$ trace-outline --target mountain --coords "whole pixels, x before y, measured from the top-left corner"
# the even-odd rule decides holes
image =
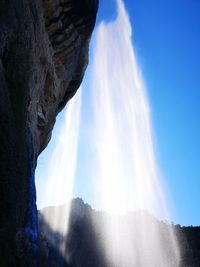
[[[101,224],[105,218],[112,220],[113,215],[110,215],[104,212],[97,211],[93,209],[81,199],[72,199],[68,233],[67,238],[58,233],[54,232],[44,218],[44,210],[39,211],[40,253],[40,258],[41,266],[48,267],[64,266],[65,267],[110,267],[104,256],[101,245],[104,240],[103,234],[95,227],[97,224]],[[169,250],[168,257],[170,257],[170,246],[168,232],[169,228],[172,228],[180,244],[181,256],[181,261],[180,266],[172,266],[175,267],[200,267],[200,227],[174,225],[170,223],[158,220],[147,212],[143,212],[142,213],[147,228],[149,223],[154,222],[160,230],[162,241],[165,245],[166,250]],[[133,239],[134,237],[134,228],[140,229],[137,224],[137,221],[140,222],[139,218],[141,214],[139,210],[138,212],[130,212],[125,215],[119,217],[119,221],[132,221],[133,233]],[[45,208],[45,212],[55,214],[55,208],[61,215],[65,210],[65,206],[60,206],[58,207],[51,207]],[[63,241],[65,244],[65,253],[63,254],[58,250],[59,246]]]

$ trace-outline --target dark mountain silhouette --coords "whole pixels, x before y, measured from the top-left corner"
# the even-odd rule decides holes
[[[105,216],[112,218],[112,216],[104,212],[100,212],[93,209],[89,205],[84,203],[82,199],[79,198],[72,200],[71,211],[69,223],[69,228],[67,237],[64,237],[59,234],[54,232],[45,220],[42,214],[42,211],[39,212],[39,223],[40,245],[40,265],[46,267],[54,267],[58,266],[71,267],[109,267],[109,266],[104,257],[101,247],[103,240],[102,234],[94,227],[94,223],[101,223]],[[165,245],[170,258],[170,245],[168,233],[169,227],[173,228],[177,237],[178,238],[181,250],[181,262],[179,267],[200,267],[200,227],[173,225],[175,224],[158,220],[147,212],[143,212],[143,216],[146,216],[148,222],[151,220],[155,222],[159,228],[162,234],[161,238]],[[120,218],[123,220],[129,220],[132,218],[136,218],[140,216],[140,212],[130,212]],[[61,242],[65,242],[65,252],[63,256],[59,251],[58,248]],[[48,212],[49,212],[56,207],[48,207]],[[55,208],[58,209],[62,209],[63,205]]]

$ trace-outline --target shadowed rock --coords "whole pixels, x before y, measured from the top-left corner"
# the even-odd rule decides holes
[[[93,209],[81,199],[77,198],[72,200],[71,205],[71,211],[69,223],[69,228],[67,236],[60,236],[59,233],[53,231],[50,225],[45,220],[44,214],[47,212],[54,214],[56,209],[58,214],[60,212],[62,215],[66,210],[65,206],[48,207],[39,211],[39,218],[40,252],[40,258],[41,266],[45,266],[52,267],[61,266],[60,262],[64,261],[63,267],[77,267],[81,266],[86,267],[109,267],[114,266],[106,260],[104,251],[107,240],[104,240],[105,236],[102,231],[99,231],[98,224],[102,224],[106,217],[111,221],[113,220],[113,215],[101,211],[97,211]],[[151,231],[151,224],[155,223],[160,233],[160,239],[164,246],[169,259],[171,262],[168,267],[200,267],[200,227],[174,225],[166,221],[161,221],[157,219],[148,212],[137,210],[139,211],[131,212],[117,217],[118,223],[124,225],[124,221],[130,221],[130,235],[132,239],[131,243],[133,254],[136,250],[138,255],[139,248],[134,248],[134,241],[138,238],[137,231],[142,231],[140,218],[142,214],[144,221],[144,226]],[[180,264],[178,265],[173,263],[174,261],[173,246],[170,239],[169,232],[169,228],[172,228],[179,241],[181,254]],[[146,237],[147,238],[146,243],[150,245],[146,247],[147,251],[143,250],[142,253],[142,257],[144,257],[148,250],[150,252],[153,245],[153,240],[149,241],[149,232]],[[64,241],[66,245],[66,251],[64,255],[59,253],[58,247],[59,243]],[[133,264],[131,260],[129,266],[142,267],[141,263],[137,263]],[[117,264],[116,266],[121,266],[123,265]],[[153,266],[149,264],[148,266]]]
[[[34,174],[38,156],[47,145],[51,137],[51,133],[58,113],[76,92],[82,80],[88,61],[88,49],[90,36],[94,26],[98,4],[97,0],[17,0],[1,0],[0,5],[0,266],[33,266],[37,264],[35,256],[37,252],[37,224],[36,199],[34,179]]]

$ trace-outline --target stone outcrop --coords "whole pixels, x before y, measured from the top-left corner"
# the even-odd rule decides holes
[[[82,80],[88,61],[88,50],[90,37],[94,26],[98,7],[98,0],[0,0],[0,7],[0,266],[33,266],[37,264],[35,255],[37,251],[37,217],[35,193],[34,175],[38,156],[47,145],[51,137],[51,133],[56,119],[56,115],[60,112],[67,102],[76,92]]]

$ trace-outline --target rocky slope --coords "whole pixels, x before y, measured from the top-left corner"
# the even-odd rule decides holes
[[[35,266],[37,249],[37,216],[35,200],[36,196],[34,180],[34,174],[38,156],[47,145],[51,137],[51,132],[55,122],[56,116],[62,109],[70,98],[75,94],[82,80],[88,61],[88,49],[90,37],[94,26],[98,7],[98,0],[0,0],[0,7],[0,266]]]
[[[99,212],[92,209],[89,205],[84,203],[82,199],[78,198],[72,201],[71,211],[68,234],[66,239],[53,231],[43,217],[44,210],[39,212],[39,222],[40,244],[40,261],[42,266],[47,267],[51,267],[61,266],[61,262],[63,267],[76,267],[80,266],[87,267],[111,267],[106,261],[100,245],[103,239],[102,233],[98,231],[94,223],[101,223],[106,217],[112,220],[112,216],[103,212]],[[170,244],[170,240],[168,228],[172,227],[178,239],[181,253],[181,261],[179,266],[173,264],[168,267],[199,267],[200,265],[200,226],[196,227],[190,226],[186,227],[182,227],[179,225],[172,225],[166,222],[160,221],[155,218],[148,213],[144,213],[145,223],[147,223],[146,227],[149,227],[148,223],[152,221],[156,222],[157,226],[162,234],[161,239],[167,251],[169,250]],[[139,213],[129,212],[128,214],[121,217],[121,219],[125,219],[134,223],[132,225],[133,229],[132,234],[133,240],[138,237],[134,235],[134,228],[140,229],[137,224],[134,224],[137,220]],[[65,239],[66,251],[65,255],[69,257],[65,257],[59,253],[58,246],[59,248],[59,242],[63,242]],[[44,209],[50,213],[52,209],[57,209],[57,212],[66,212],[64,206],[57,207],[50,207]],[[137,264],[136,267],[140,267]]]

